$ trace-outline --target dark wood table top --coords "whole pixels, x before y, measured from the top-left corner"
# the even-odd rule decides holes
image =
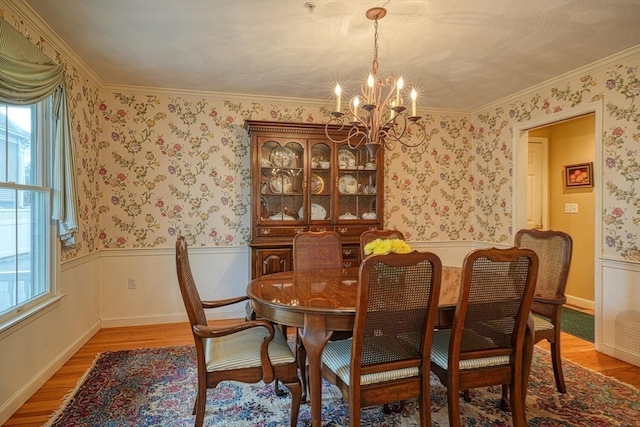
[[[358,268],[306,271],[298,272],[290,271],[266,275],[251,281],[247,287],[246,292],[253,302],[254,308],[258,313],[278,323],[290,326],[304,327],[304,314],[314,313],[328,315],[328,330],[352,330],[353,320],[356,305],[358,282]],[[440,304],[437,327],[450,327],[452,322],[456,304]]]
[[[358,277],[356,269],[329,269],[325,270],[299,271],[291,271],[267,275],[251,281],[247,288],[247,294],[252,300],[257,301],[264,305],[276,308],[304,312],[319,312],[329,314],[354,314],[356,305]]]

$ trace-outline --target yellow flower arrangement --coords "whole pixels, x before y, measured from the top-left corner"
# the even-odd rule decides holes
[[[405,254],[411,252],[411,248],[409,244],[403,240],[399,239],[376,239],[366,244],[364,248],[364,255],[371,255],[386,254],[392,252],[400,254]]]

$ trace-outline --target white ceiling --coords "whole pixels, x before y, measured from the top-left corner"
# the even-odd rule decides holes
[[[194,90],[317,99],[333,99],[332,88],[340,81],[346,96],[353,94],[370,69],[373,56],[373,22],[364,17],[367,9],[385,4],[387,16],[379,22],[379,76],[402,74],[408,87],[417,86],[420,106],[431,108],[471,110],[636,45],[640,44],[640,0],[387,0],[315,0],[313,13],[305,7],[306,0],[23,0],[41,16],[105,83]]]

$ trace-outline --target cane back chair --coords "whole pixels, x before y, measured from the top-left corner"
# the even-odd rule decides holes
[[[333,231],[325,231],[319,232],[310,231],[297,233],[293,239],[293,269],[298,271],[303,270],[311,270],[337,268],[343,268],[342,253],[342,246],[339,234]]]
[[[529,317],[538,268],[538,258],[532,250],[517,248],[501,249],[492,248],[473,251],[466,256],[463,266],[461,288],[451,329],[438,331],[434,335],[431,356],[431,369],[447,388],[449,424],[453,427],[461,426],[458,391],[478,387],[508,384],[511,392],[511,402],[513,423],[515,427],[527,426],[524,408],[524,388],[527,381],[533,343],[532,321]]]
[[[299,271],[339,268],[343,268],[342,251],[342,246],[339,234],[333,231],[308,231],[298,233],[294,236],[293,241],[292,253],[293,259],[293,269]],[[296,330],[296,340],[295,344],[296,356],[301,373],[303,390],[302,395],[305,402],[308,386],[308,378],[306,366],[307,353],[302,343],[299,330]],[[347,338],[351,334],[347,332],[333,333],[338,338]],[[286,332],[286,326],[282,328]]]
[[[207,389],[214,388],[221,382],[226,380],[253,383],[261,381],[268,383],[278,377],[291,392],[291,406],[290,427],[296,427],[301,399],[301,385],[297,373],[297,363],[282,333],[270,323],[264,320],[242,322],[232,326],[218,327],[208,326],[204,309],[214,309],[247,300],[248,296],[243,296],[215,301],[201,301],[190,267],[187,246],[184,237],[178,237],[176,244],[176,263],[178,280],[182,296],[191,326],[195,344],[197,363],[197,394],[193,412],[196,416],[195,427],[201,427],[204,421]]]
[[[534,315],[534,326],[535,330],[534,343],[546,339],[550,344],[552,363],[556,386],[557,390],[561,393],[567,393],[562,369],[560,340],[561,334],[561,308],[566,301],[565,292],[572,254],[572,239],[566,232],[550,230],[543,231],[532,229],[522,229],[516,233],[514,243],[518,247],[532,249],[539,257],[539,270],[531,310]]]
[[[361,426],[360,411],[364,407],[417,397],[420,409],[421,426],[430,426],[430,385],[429,356],[436,318],[441,278],[441,263],[439,258],[431,253],[414,251],[408,254],[373,255],[364,260],[359,271],[359,284],[353,338],[344,340],[328,342],[322,355],[322,372],[324,377],[338,386],[349,405],[349,426],[356,427]]]

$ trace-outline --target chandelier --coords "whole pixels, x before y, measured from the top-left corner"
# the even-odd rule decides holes
[[[335,87],[336,103],[336,109],[325,126],[325,134],[332,141],[336,143],[347,143],[351,149],[355,149],[363,145],[367,148],[370,156],[374,158],[379,148],[383,146],[390,151],[399,143],[408,147],[415,147],[426,141],[426,134],[424,125],[419,121],[421,117],[416,115],[417,92],[413,88],[410,93],[411,109],[411,115],[406,111],[404,95],[404,79],[392,76],[378,78],[378,20],[383,18],[387,13],[386,9],[379,7],[369,9],[366,13],[367,18],[374,21],[374,53],[371,72],[366,80],[361,85],[361,95],[353,97],[350,101],[346,113],[341,110],[341,101],[342,89],[339,84]],[[347,136],[341,140],[333,139],[329,132],[329,125],[340,125],[340,130],[349,128]]]

